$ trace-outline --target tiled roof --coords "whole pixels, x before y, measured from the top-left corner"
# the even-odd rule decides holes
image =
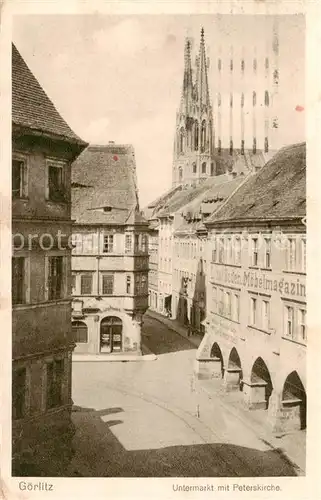
[[[225,175],[220,175],[211,179],[211,185],[207,189],[201,193],[189,203],[185,205],[181,210],[185,218],[184,222],[178,227],[175,233],[178,234],[189,233],[192,231],[201,231],[205,229],[203,222],[209,215],[218,210],[245,180],[245,176],[239,176],[232,179]]]
[[[207,222],[214,223],[220,221],[245,220],[252,219],[269,220],[287,218],[303,218],[306,214],[306,145],[302,143],[281,149],[258,173],[247,177],[245,182],[234,194],[224,206],[213,214]]]
[[[74,133],[56,109],[54,105],[30,70],[14,45],[12,47],[12,120],[13,124],[30,130],[39,132],[53,136],[63,140],[85,146],[88,145]]]
[[[103,146],[90,146],[83,151],[72,166],[72,217],[77,223],[92,224],[98,223],[117,224],[146,223],[139,211],[138,194],[137,190],[134,152],[132,146],[111,144]]]

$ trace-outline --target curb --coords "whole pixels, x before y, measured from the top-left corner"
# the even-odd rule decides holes
[[[267,438],[262,437],[263,428],[262,430],[258,424],[239,414],[235,408],[231,405],[227,403],[220,398],[218,398],[221,404],[227,411],[235,416],[239,420],[247,427],[251,429],[260,440],[267,445],[282,457],[282,459],[294,468],[299,476],[306,476],[306,472],[293,460],[289,456],[286,451],[281,448],[276,443],[272,442],[278,437],[276,436],[271,436]],[[210,400],[212,399],[211,394],[206,388],[199,385],[200,390],[207,395]]]

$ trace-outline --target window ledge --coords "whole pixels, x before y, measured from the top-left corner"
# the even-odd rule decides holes
[[[272,268],[271,267],[267,268],[265,267],[261,267],[260,270],[263,271],[272,272]]]
[[[211,264],[218,265],[219,265],[236,268],[241,268],[242,266],[238,264],[224,263],[220,263],[212,261],[211,260]]]
[[[256,270],[260,270],[260,268],[257,264],[257,266],[250,265],[252,266],[248,266],[248,269]]]
[[[229,317],[225,316],[222,315],[216,312],[212,311],[210,311],[211,314],[227,320],[233,322],[231,323],[240,324],[240,322]]]
[[[253,330],[254,330],[258,331],[267,335],[271,335],[272,331],[265,330],[257,327],[253,325],[247,325],[247,327]]]
[[[307,346],[307,344],[303,342],[295,340],[289,337],[282,336],[281,338],[284,340],[288,341],[295,344],[305,347]]]
[[[286,274],[294,274],[299,275],[306,276],[306,271],[296,270],[283,270],[282,272]]]

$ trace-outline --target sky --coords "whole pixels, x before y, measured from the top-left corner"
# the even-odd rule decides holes
[[[15,16],[13,28],[13,40],[24,59],[63,117],[79,136],[90,143],[103,144],[113,141],[134,146],[141,208],[171,187],[172,160],[176,113],[180,100],[183,78],[185,36],[193,38],[193,62],[199,47],[201,26],[205,31],[206,51],[210,61],[209,72],[210,95],[213,103],[214,126],[217,127],[217,92],[222,92],[222,146],[228,146],[230,128],[228,103],[231,84],[229,66],[232,45],[234,63],[237,68],[244,53],[246,61],[258,60],[257,75],[250,70],[252,62],[246,63],[245,79],[241,80],[237,70],[233,75],[233,89],[236,103],[243,86],[250,95],[253,88],[259,89],[258,115],[263,110],[260,100],[269,81],[264,74],[262,62],[270,46],[272,18],[267,16],[232,15],[149,15],[119,16],[98,14],[94,15],[41,15]],[[279,16],[280,57],[278,62],[280,77],[279,93],[273,103],[279,117],[277,147],[305,140],[304,127],[304,114],[305,22],[303,15]],[[240,139],[238,125],[239,110],[235,105],[233,123],[233,135],[237,144]],[[251,116],[248,112],[246,126],[246,141],[252,144]],[[218,78],[217,57],[222,57],[223,64],[222,77]]]

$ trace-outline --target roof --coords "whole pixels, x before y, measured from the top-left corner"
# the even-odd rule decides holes
[[[215,160],[218,172],[221,173],[233,171],[237,172],[238,174],[242,173],[247,174],[253,172],[255,172],[257,168],[263,167],[270,158],[277,152],[272,150],[267,153],[259,149],[254,153],[252,149],[245,149],[243,154],[241,153],[241,149],[233,149],[232,155],[230,154],[230,150],[226,148],[223,148],[220,154],[215,153]]]
[[[212,215],[207,222],[212,223],[236,220],[250,220],[254,219],[267,220],[290,218],[303,218],[306,214],[306,147],[304,142],[281,149],[257,174],[247,177],[245,181],[224,206]]]
[[[12,121],[14,125],[26,128],[32,131],[47,134],[51,137],[85,146],[88,144],[77,136],[62,117],[27,65],[14,45],[12,45]]]
[[[245,182],[245,177],[243,176],[232,178],[226,175],[220,175],[211,179],[212,183],[208,186],[207,190],[202,192],[189,203],[184,206],[182,211],[185,219],[183,223],[179,226],[175,232],[175,234],[188,234],[195,231],[200,231],[207,230],[203,223],[215,210],[216,212],[238,188],[241,184]]]
[[[91,145],[83,151],[73,164],[72,169],[72,217],[77,223],[88,224],[148,224],[139,211],[138,193],[136,181],[136,170],[133,146],[123,145],[107,144],[109,145]]]

